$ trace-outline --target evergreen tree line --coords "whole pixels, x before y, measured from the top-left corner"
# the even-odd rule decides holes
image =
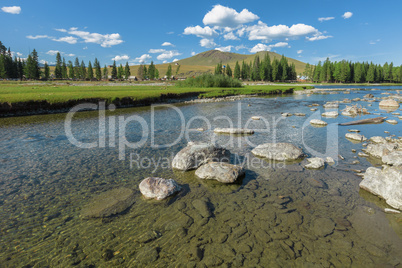
[[[332,62],[327,58],[324,63],[318,62],[317,66],[307,64],[303,73],[303,76],[308,80],[312,82],[320,82],[364,83],[366,82],[371,83],[402,83],[402,65],[395,68],[392,62],[390,64],[386,63],[382,66],[380,64],[376,64],[365,62],[353,62],[344,60]]]
[[[27,59],[23,60],[14,56],[13,59],[10,48],[6,48],[0,40],[0,79],[18,79],[22,80],[24,77],[28,79],[40,79],[41,75],[45,75],[46,71],[42,73],[39,66],[38,57],[37,53],[35,49],[29,55]]]
[[[74,63],[71,61],[66,62],[64,58],[62,60],[60,53],[56,53],[56,63],[54,73],[54,77],[57,79],[89,80],[95,80],[109,79],[109,71],[107,66],[105,65],[102,70],[100,63],[97,58],[95,58],[93,66],[90,60],[87,67],[83,61],[80,62],[78,58],[75,59]],[[116,65],[116,61],[114,61],[111,70],[111,79],[119,80],[128,79],[131,74],[130,68],[127,61],[124,68],[122,64],[118,66]]]
[[[268,52],[261,61],[259,55],[255,56],[254,61],[247,64],[244,60],[241,65],[237,61],[233,71],[228,63],[223,69],[223,65],[220,63],[216,66],[214,74],[217,75],[223,74],[238,79],[256,81],[288,81],[297,79],[296,68],[294,64],[295,63],[289,64],[286,57],[282,55],[281,60],[275,59],[271,62]]]

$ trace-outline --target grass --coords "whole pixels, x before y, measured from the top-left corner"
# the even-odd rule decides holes
[[[190,87],[195,88],[193,87],[208,88],[216,87],[223,88],[238,88],[242,87],[242,83],[238,80],[228,76],[220,75],[205,74],[192,78],[187,78],[186,80],[182,81],[178,81],[175,86],[182,87]]]
[[[125,84],[121,84],[117,83],[113,85],[98,82],[96,85],[90,85],[90,83],[77,83],[78,86],[72,85],[61,85],[49,82],[37,82],[33,83],[27,82],[6,82],[4,81],[0,83],[0,103],[17,103],[33,101],[46,101],[50,103],[60,103],[67,102],[71,100],[90,99],[101,99],[113,101],[117,98],[124,98],[128,97],[138,101],[151,98],[158,98],[164,94],[179,94],[193,93],[203,98],[245,94],[266,94],[281,93],[290,89],[300,90],[303,87],[293,86],[246,86],[242,88],[229,88],[225,89],[219,88],[192,88],[188,87],[139,85],[132,86]]]

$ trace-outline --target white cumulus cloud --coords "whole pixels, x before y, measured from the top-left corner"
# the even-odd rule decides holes
[[[335,17],[322,17],[318,18],[318,21],[323,22],[323,21],[327,21],[335,19]]]
[[[208,26],[204,27],[198,25],[194,27],[188,27],[184,30],[183,34],[188,35],[196,35],[197,37],[204,38],[210,38],[216,36],[218,36],[218,33],[213,29]]]
[[[152,58],[153,57],[148,54],[143,54],[142,56],[135,58],[134,62],[136,62],[141,63],[141,64],[146,62],[148,60]]]
[[[235,9],[227,7],[220,5],[215,5],[212,10],[207,13],[204,17],[203,20],[204,25],[208,25],[222,27],[226,27],[235,28],[240,25],[254,21],[260,18],[259,17],[246,9],[243,9],[239,14]]]
[[[127,55],[123,55],[119,56],[121,55],[117,55],[113,58],[112,59],[113,61],[117,61],[128,60],[131,58]]]
[[[64,29],[54,29],[57,31],[67,33],[77,37],[72,37],[74,38],[78,37],[82,39],[85,43],[92,43],[99,44],[103,47],[109,47],[120,44],[124,42],[121,38],[120,34],[117,33],[107,34],[91,33],[87,31],[82,31],[77,29],[79,28],[75,27],[72,27],[68,30]],[[53,39],[51,40],[58,41],[61,39],[66,38],[68,37],[63,37],[63,38],[55,39],[57,40]],[[73,44],[77,43],[76,41],[75,43],[71,43]]]
[[[161,46],[170,46],[174,47],[176,46],[171,43],[169,42],[164,42]]]
[[[21,10],[21,7],[19,6],[10,6],[8,7],[2,7],[1,10],[6,13],[15,14],[20,14]]]
[[[71,44],[76,44],[78,39],[76,37],[70,36],[65,36],[67,37],[56,38],[52,38],[51,40],[59,42],[65,42]]]
[[[175,59],[171,62],[175,62],[179,61],[179,59]]]
[[[65,56],[72,57],[74,57],[76,55],[71,53],[69,54],[65,54]]]
[[[38,39],[47,38],[51,38],[47,35],[35,35],[37,36],[27,35],[29,36],[25,36],[29,39]]]
[[[58,53],[62,53],[60,51],[56,50],[48,50],[50,51],[46,52],[46,54],[51,55],[56,55]]]
[[[239,40],[239,38],[234,35],[233,32],[230,32],[224,35],[224,40]]]
[[[298,49],[297,54],[302,54],[303,52],[303,50],[299,50]]]
[[[198,53],[195,52],[191,52],[191,56],[194,56]]]
[[[332,38],[332,36],[327,36],[323,35],[320,33],[312,37],[307,37],[305,38],[309,41],[314,41],[323,40],[328,38]]]
[[[154,54],[157,53],[161,53],[167,51],[164,49],[151,49],[147,52],[150,53]]]
[[[214,49],[217,50],[224,52],[230,52],[232,48],[232,46],[228,45],[230,46],[222,47],[218,47]]]
[[[348,19],[352,17],[353,15],[353,13],[351,12],[346,12],[341,16],[345,19]]]
[[[201,39],[200,42],[200,46],[202,47],[211,48],[217,45],[216,44],[213,40],[214,39],[209,39],[203,38],[205,39]]]
[[[275,44],[269,45],[262,44],[260,43],[258,44],[252,48],[250,50],[251,53],[254,53],[262,51],[269,51],[273,48],[282,47],[287,47],[290,45],[286,42],[280,42]]]
[[[181,55],[182,54],[177,51],[166,51],[156,57],[158,58],[156,59],[161,60],[165,60],[173,58],[173,57]]]
[[[295,24],[290,27],[285,25],[279,25],[269,26],[263,22],[259,21],[257,25],[250,26],[245,29],[249,35],[249,40],[260,40],[271,41],[275,39],[296,38],[309,35],[316,34],[318,33],[318,30],[312,26],[303,24]]]

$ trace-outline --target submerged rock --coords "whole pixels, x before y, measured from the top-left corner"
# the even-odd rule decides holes
[[[388,205],[399,210],[402,210],[402,167],[391,167],[385,166],[383,170],[377,168],[369,167],[364,176],[364,180],[358,185],[363,189],[367,191],[384,199]]]
[[[254,134],[254,130],[241,128],[215,128],[214,131],[215,133],[230,134]]]
[[[203,164],[211,161],[218,162],[228,162],[230,157],[230,152],[227,150],[214,144],[206,143],[194,143],[190,142],[187,146],[177,153],[172,162],[172,168],[185,171],[197,168]]]
[[[195,175],[202,179],[209,179],[216,180],[223,183],[232,183],[245,174],[244,169],[240,166],[234,165],[226,163],[211,162],[202,166],[196,170]]]
[[[332,102],[328,102],[322,106],[325,107],[323,108],[330,109],[335,108],[339,108],[339,104],[337,103]]]
[[[388,107],[399,107],[399,103],[396,101],[392,99],[386,99],[388,100],[384,100],[379,103],[379,106]]]
[[[122,212],[129,208],[134,202],[134,191],[130,189],[126,188],[118,188],[102,193],[98,196],[94,197],[91,201],[81,212],[81,217],[86,218],[99,218],[108,217]]]
[[[313,230],[316,235],[322,237],[328,236],[328,235],[332,234],[335,228],[335,224],[331,219],[327,218],[319,218],[314,221]]]
[[[374,98],[374,95],[370,93],[368,94],[367,94],[363,97],[366,98]]]
[[[364,136],[356,133],[348,133],[344,136],[348,139],[354,140],[362,142],[367,140],[368,139]]]
[[[172,179],[166,179],[160,178],[150,177],[145,179],[140,183],[139,188],[144,197],[148,199],[152,199],[161,200],[181,190],[181,188],[177,183],[177,182]]]
[[[305,168],[316,169],[318,169],[324,166],[325,164],[325,163],[323,159],[318,157],[314,157],[316,158],[309,158],[306,160],[310,163],[306,165],[305,164]]]
[[[281,161],[301,159],[304,155],[302,149],[299,148],[291,144],[287,143],[265,143],[267,144],[262,144],[253,149],[252,152],[254,155],[267,158],[269,159]]]
[[[328,123],[324,121],[318,119],[314,119],[310,121],[310,124],[320,126],[324,126],[328,125]]]

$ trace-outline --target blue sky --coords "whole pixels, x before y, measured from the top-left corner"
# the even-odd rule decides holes
[[[24,58],[34,48],[39,52],[39,59],[54,63],[56,51],[60,51],[67,61],[76,57],[87,62],[97,57],[102,64],[111,64],[114,59],[123,64],[127,61],[131,64],[148,63],[152,60],[156,63],[170,62],[212,49],[248,54],[263,50],[268,50],[314,64],[328,57],[332,60],[372,61],[380,64],[393,61],[395,65],[402,65],[402,36],[401,32],[402,18],[402,1],[398,0],[334,1],[330,0],[280,1],[178,1],[92,1],[8,0],[0,0],[0,40],[16,54]]]

